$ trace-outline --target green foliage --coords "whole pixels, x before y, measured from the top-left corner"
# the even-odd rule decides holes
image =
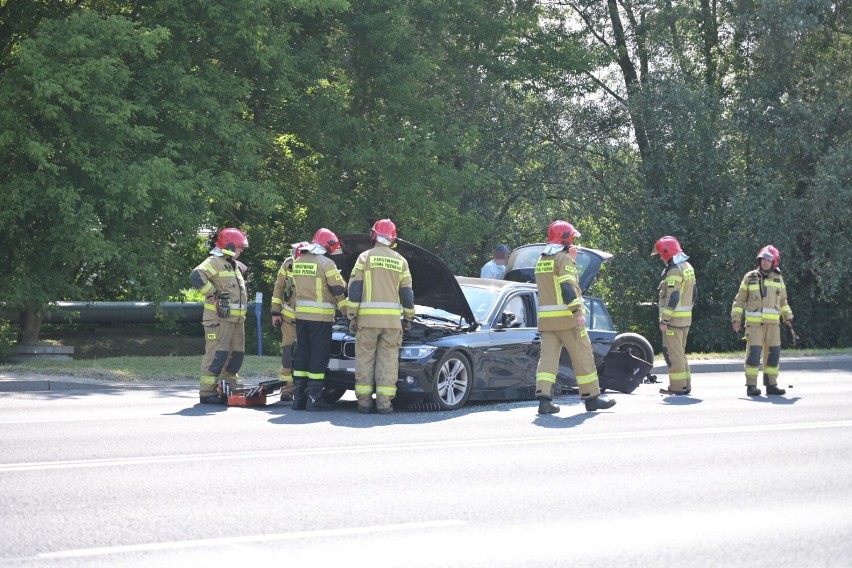
[[[12,352],[13,347],[16,342],[16,337],[17,333],[13,325],[8,321],[0,319],[0,361],[5,360]]]

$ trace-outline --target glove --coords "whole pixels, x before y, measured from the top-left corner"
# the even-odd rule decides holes
[[[354,319],[350,321],[349,326],[349,332],[354,336],[357,332],[358,327],[357,324],[357,320]]]
[[[280,313],[273,313],[272,316],[272,327],[277,330],[281,328],[282,322],[282,317]]]
[[[411,320],[403,320],[402,325],[403,332],[404,331],[410,331],[412,328],[412,324]]]
[[[231,313],[230,300],[230,294],[226,292],[217,291],[215,294],[216,300],[215,300],[217,316],[224,319],[229,317]]]

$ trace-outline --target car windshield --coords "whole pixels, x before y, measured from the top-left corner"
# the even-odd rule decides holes
[[[492,311],[494,304],[499,297],[499,291],[495,289],[467,286],[461,286],[463,292],[478,323],[483,323],[488,314]]]
[[[499,291],[492,289],[468,286],[460,286],[472,310],[476,319],[477,323],[483,323],[485,319],[492,309],[499,296]],[[452,313],[448,311],[428,306],[416,305],[416,313],[420,316],[428,318],[450,322],[457,324],[465,320],[461,315]]]

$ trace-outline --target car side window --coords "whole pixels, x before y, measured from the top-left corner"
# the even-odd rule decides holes
[[[587,317],[587,325],[588,329],[614,331],[614,326],[602,301],[597,298],[583,298],[586,303]]]
[[[527,296],[519,295],[514,295],[506,304],[504,310],[512,312],[515,316],[515,321],[522,327],[529,327],[529,311],[528,309],[530,301]]]

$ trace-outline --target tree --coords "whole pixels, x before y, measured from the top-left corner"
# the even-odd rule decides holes
[[[249,76],[260,58],[238,53],[252,30],[228,25],[227,13],[236,19],[248,15],[221,2],[156,4],[161,13],[142,5],[79,3],[69,16],[42,20],[7,53],[0,82],[3,167],[2,182],[6,205],[0,213],[0,245],[10,252],[11,275],[0,285],[7,308],[22,311],[22,342],[36,342],[41,315],[49,302],[61,299],[165,299],[185,286],[188,254],[196,247],[199,228],[212,225],[249,225],[278,200],[271,183],[260,175],[273,137],[256,117],[262,83]],[[268,25],[261,14],[250,14],[255,25]]]

